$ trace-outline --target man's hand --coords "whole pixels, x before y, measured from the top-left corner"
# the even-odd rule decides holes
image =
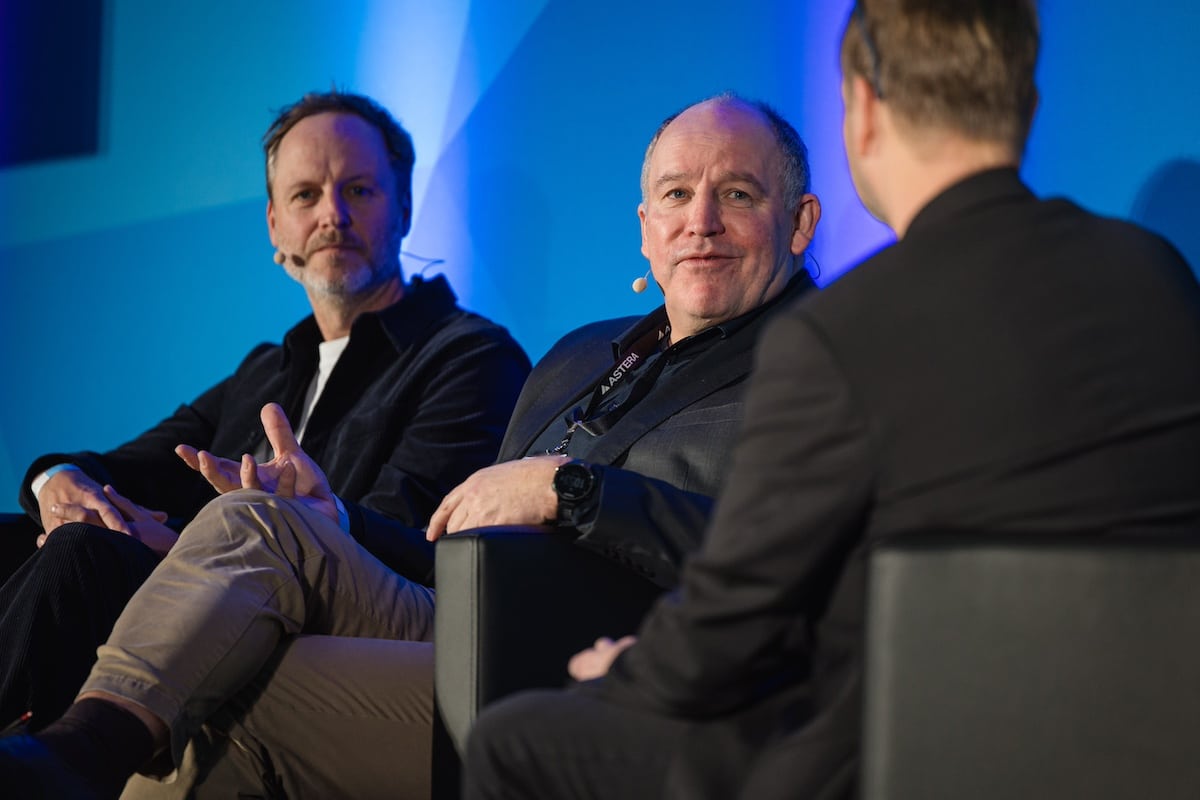
[[[242,488],[240,477],[240,462],[218,457],[206,451],[196,449],[188,445],[180,444],[173,450],[190,468],[201,473],[219,494]]]
[[[96,524],[133,537],[146,544],[161,555],[165,555],[178,538],[178,534],[163,524],[168,516],[166,512],[147,509],[122,496],[110,485],[106,485],[101,490],[105,499],[120,516],[122,528],[116,528],[99,522],[96,512],[85,506],[72,503],[56,503],[54,507],[60,523],[77,522]],[[39,535],[36,542],[39,548],[44,545],[51,533],[47,531]]]
[[[39,547],[45,536],[61,525],[70,522],[85,522],[128,534],[130,530],[127,522],[106,496],[101,486],[83,471],[64,469],[51,476],[42,488],[37,498],[39,506],[44,533],[39,539]]]
[[[605,676],[613,662],[619,654],[637,642],[636,636],[629,635],[616,641],[606,638],[601,638],[596,641],[593,647],[575,654],[570,660],[568,666],[568,671],[571,677],[577,681],[585,681]]]
[[[221,458],[185,445],[178,446],[175,451],[191,468],[198,470],[220,494],[242,488],[262,490],[285,497],[294,498],[338,523],[338,512],[328,480],[317,464],[302,450],[282,409],[278,404],[269,403],[261,410],[261,418],[267,438],[275,454],[273,460],[257,465],[251,455],[243,455],[241,462]]]
[[[434,541],[446,533],[493,525],[539,524],[556,517],[558,500],[552,486],[554,473],[558,466],[572,459],[567,456],[538,456],[502,463],[479,470],[448,494],[431,517],[427,530],[427,540]]]
[[[165,556],[178,539],[180,534],[163,524],[168,516],[165,512],[149,510],[120,495],[111,485],[106,485],[103,490],[106,496],[121,513],[128,522],[131,536],[145,544],[161,556]]]

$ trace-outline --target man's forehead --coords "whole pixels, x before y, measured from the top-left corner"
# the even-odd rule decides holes
[[[663,133],[664,137],[670,134],[691,131],[705,131],[731,133],[736,132],[742,136],[754,137],[756,133],[769,132],[770,124],[764,113],[759,109],[738,99],[714,99],[687,108],[668,124]]]
[[[708,127],[702,125],[665,131],[654,151],[649,164],[648,177],[650,185],[660,185],[664,183],[695,180],[703,176],[721,181],[736,180],[752,180],[761,184],[770,183],[772,174],[780,170],[779,160],[782,156],[777,143],[769,131],[756,126]]]
[[[325,112],[301,119],[281,140],[276,154],[281,167],[285,162],[300,168],[331,159],[339,159],[366,167],[371,166],[386,167],[388,163],[386,144],[381,133],[372,125],[355,114],[332,112]]]
[[[658,174],[651,173],[651,185],[657,187],[694,183],[706,177],[716,184],[740,183],[751,184],[764,189],[770,182],[770,174],[765,171],[762,175],[755,169],[741,167],[750,165],[739,165],[732,168],[706,166],[693,169],[673,170],[665,170]]]

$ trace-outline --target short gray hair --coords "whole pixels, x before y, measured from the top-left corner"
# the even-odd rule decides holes
[[[641,187],[643,203],[649,192],[649,164],[654,151],[663,133],[670,123],[687,110],[707,102],[715,102],[722,105],[739,105],[758,111],[766,120],[774,135],[784,161],[783,185],[785,202],[788,209],[796,209],[803,195],[811,191],[811,178],[807,148],[797,131],[782,115],[766,102],[742,98],[731,91],[706,98],[682,109],[664,119],[655,132],[646,150],[641,173]]]

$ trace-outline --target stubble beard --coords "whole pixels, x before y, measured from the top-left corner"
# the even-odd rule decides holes
[[[373,263],[362,263],[350,268],[339,269],[336,273],[317,274],[309,267],[297,267],[289,263],[287,269],[290,276],[302,285],[311,293],[327,301],[343,305],[349,305],[360,299],[373,293],[399,273],[398,261],[383,264]]]
[[[316,272],[308,265],[301,267],[288,260],[285,264],[286,271],[295,280],[302,285],[313,298],[344,309],[350,309],[373,296],[376,292],[390,281],[400,275],[399,254],[401,239],[397,226],[389,233],[386,251],[373,254],[373,260],[351,266],[338,266],[338,261],[357,260],[357,253],[332,253],[328,251],[317,256],[332,260],[329,271]]]

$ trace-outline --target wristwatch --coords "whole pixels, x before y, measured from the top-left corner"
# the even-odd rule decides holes
[[[552,486],[558,498],[556,522],[569,525],[574,523],[572,512],[592,498],[596,490],[597,480],[596,475],[591,466],[576,458],[561,465],[555,470]]]

